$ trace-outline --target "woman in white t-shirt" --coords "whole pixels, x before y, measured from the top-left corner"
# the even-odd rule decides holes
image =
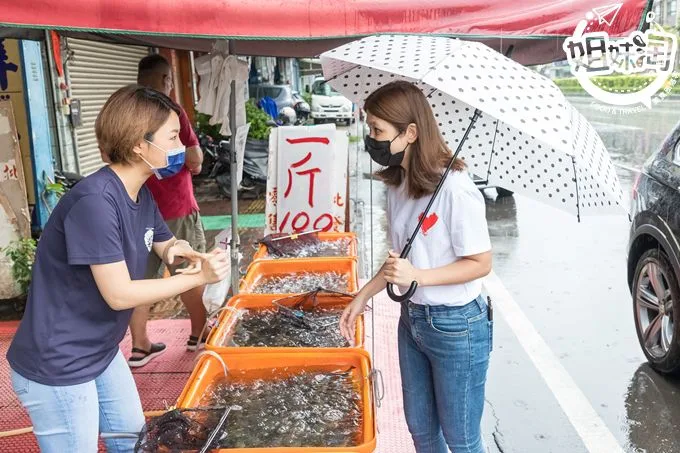
[[[492,318],[482,295],[482,278],[490,272],[492,258],[483,197],[469,176],[462,161],[456,161],[413,244],[409,259],[400,259],[397,251],[402,249],[411,235],[452,155],[442,137],[427,99],[414,84],[399,81],[383,86],[369,96],[365,104],[370,135],[365,138],[366,149],[374,161],[385,167],[377,174],[388,186],[388,219],[393,250],[378,273],[364,286],[344,312],[340,322],[341,332],[350,341],[354,341],[352,326],[370,298],[384,289],[387,283],[397,285],[403,293],[414,280],[419,287],[409,302],[403,302],[398,331],[399,356],[406,420],[418,453],[484,453],[480,425],[485,400],[484,390],[492,342]]]

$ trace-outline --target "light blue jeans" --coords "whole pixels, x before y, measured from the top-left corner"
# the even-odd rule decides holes
[[[94,453],[98,450],[98,432],[140,432],[145,421],[140,400],[132,374],[120,350],[111,363],[101,375],[94,380],[81,384],[69,386],[48,386],[29,380],[12,370],[11,376],[13,388],[19,399],[29,414],[42,453]],[[134,452],[135,439],[106,439],[106,446],[109,453]]]
[[[485,453],[481,435],[481,421],[485,400],[485,385],[492,343],[492,325],[484,298],[481,296],[464,306],[427,306],[403,302],[398,331],[398,341],[404,408],[407,424],[418,453]]]

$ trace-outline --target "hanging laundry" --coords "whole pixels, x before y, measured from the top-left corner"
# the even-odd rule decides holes
[[[221,124],[220,133],[225,136],[231,136],[229,121],[230,114],[236,114],[236,127],[246,124],[246,118],[245,114],[246,90],[246,85],[249,74],[248,63],[235,56],[231,55],[224,59],[222,66],[220,70],[214,113],[210,121],[211,124]],[[230,106],[231,84],[232,80],[236,80],[236,112],[229,112]]]
[[[217,95],[217,90],[220,70],[224,60],[224,56],[219,53],[216,52],[204,55],[195,59],[195,68],[200,78],[198,87],[200,98],[196,107],[199,112],[212,116],[215,110],[215,102]]]

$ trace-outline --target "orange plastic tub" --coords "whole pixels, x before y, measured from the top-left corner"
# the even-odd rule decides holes
[[[308,447],[242,448],[212,450],[224,453],[349,453],[369,453],[374,451],[376,446],[375,427],[372,387],[369,376],[371,368],[370,357],[365,351],[355,349],[325,354],[316,352],[302,352],[283,354],[262,353],[249,355],[219,354],[230,371],[247,371],[246,379],[265,379],[273,373],[292,368],[313,371],[328,371],[353,367],[354,379],[361,384],[360,390],[362,402],[362,424],[363,430],[361,443],[356,446],[346,447],[326,447],[322,446]],[[182,408],[199,407],[205,405],[201,398],[215,381],[224,375],[222,363],[215,357],[207,355],[200,358],[178,400],[177,407]]]
[[[273,353],[312,351],[344,351],[352,347],[362,347],[364,343],[364,320],[362,315],[357,318],[355,333],[355,337],[358,341],[356,345],[342,348],[282,347],[252,347],[224,346],[225,342],[229,340],[234,333],[238,322],[237,310],[262,310],[275,308],[273,301],[285,306],[292,306],[300,300],[296,297],[289,297],[278,295],[243,294],[230,298],[226,306],[232,308],[223,310],[218,318],[217,323],[212,329],[206,344],[207,349],[219,352],[238,354],[250,354],[262,352]],[[330,308],[345,308],[353,299],[349,297],[326,295],[318,295],[316,299],[319,307]]]
[[[253,258],[253,261],[265,259],[277,260],[286,259],[315,259],[319,258],[330,259],[340,259],[349,257],[357,259],[358,253],[358,247],[356,234],[351,232],[318,232],[318,238],[322,241],[333,241],[341,239],[349,239],[349,254],[343,257],[316,257],[294,258],[277,258],[268,255],[266,246],[261,243]]]
[[[247,273],[240,286],[240,293],[253,293],[253,290],[259,282],[266,278],[308,273],[318,273],[333,272],[348,275],[348,286],[341,291],[352,294],[358,291],[358,282],[357,265],[356,260],[349,258],[336,259],[316,258],[314,259],[296,259],[262,260],[254,262],[249,266]]]

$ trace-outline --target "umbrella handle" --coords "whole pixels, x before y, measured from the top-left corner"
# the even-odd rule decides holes
[[[408,290],[404,294],[400,295],[396,294],[393,288],[393,284],[388,282],[387,287],[387,292],[389,296],[393,301],[398,302],[404,302],[410,299],[413,295],[417,289],[418,285],[416,281],[412,281],[412,282]]]
[[[410,287],[405,293],[401,295],[397,294],[394,290],[394,286],[391,282],[387,284],[387,292],[389,296],[393,301],[401,303],[407,301],[412,297],[416,290],[418,285],[416,281],[412,281]],[[422,216],[417,227],[412,236],[402,250],[400,256],[401,259],[406,259],[410,252],[415,235],[416,235],[421,226],[425,216]],[[428,208],[425,210],[429,210],[429,206]]]

